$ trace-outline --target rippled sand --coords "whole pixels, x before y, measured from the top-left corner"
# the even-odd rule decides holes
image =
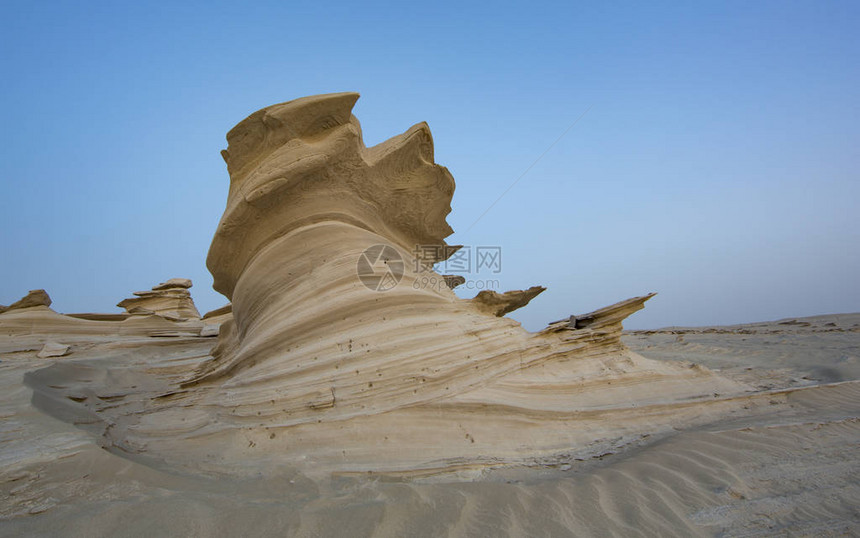
[[[37,359],[38,347],[3,341],[0,353],[0,536],[231,536],[246,535],[347,536],[662,536],[855,535],[860,527],[860,313],[726,327],[669,329],[627,333],[623,340],[634,351],[650,359],[695,362],[756,389],[737,398],[745,412],[729,415],[712,411],[720,403],[706,400],[690,404],[700,416],[699,425],[679,431],[650,433],[647,418],[642,418],[641,435],[635,440],[595,439],[594,450],[536,459],[529,465],[421,478],[395,478],[382,475],[315,477],[291,468],[247,470],[243,478],[183,470],[109,446],[93,430],[91,416],[45,400],[56,390],[72,398],[89,383],[134,385],[134,364],[157,363],[167,372],[207,354],[212,340],[177,337],[75,342],[73,355],[55,359]],[[98,395],[109,407],[111,394]]]

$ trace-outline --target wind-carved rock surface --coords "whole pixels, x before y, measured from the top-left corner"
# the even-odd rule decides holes
[[[491,290],[485,290],[480,292],[472,301],[480,311],[499,317],[525,306],[535,297],[547,289],[541,286],[534,286],[526,290],[515,290],[506,292],[501,294]]]
[[[447,286],[422,287],[420,279],[439,258],[422,259],[420,264],[411,263],[419,246],[432,255],[454,252],[443,240],[453,232],[446,221],[455,184],[447,169],[434,163],[432,138],[427,124],[417,124],[404,133],[370,149],[364,146],[358,120],[350,114],[358,94],[348,93],[311,97],[269,107],[251,115],[228,134],[229,147],[223,154],[232,178],[227,206],[207,258],[217,289],[232,299],[233,322],[224,327],[212,361],[188,385],[214,382],[233,405],[240,404],[235,414],[276,417],[282,425],[381,413],[406,406],[449,399],[559,353],[572,346],[556,336],[530,335],[514,321],[497,317],[527,303],[541,288],[467,301],[458,298]],[[388,245],[403,262],[403,275],[395,288],[382,293],[366,287],[356,276],[356,260],[373,245]],[[604,346],[618,346],[618,333],[602,336]]]
[[[480,295],[472,300],[458,299],[444,277],[431,273],[441,285],[425,286],[431,266],[456,250],[444,242],[452,230],[446,221],[455,184],[447,168],[436,164],[429,127],[422,122],[382,144],[366,148],[358,121],[351,112],[359,94],[343,93],[303,98],[265,108],[249,116],[227,134],[228,148],[223,153],[231,179],[226,208],[212,243],[207,262],[216,288],[232,302],[232,316],[226,316],[211,358],[148,412],[147,420],[129,427],[126,435],[150,446],[146,424],[156,424],[160,436],[178,408],[199,408],[200,436],[239,430],[249,444],[238,449],[235,442],[220,450],[224,459],[270,458],[281,461],[311,458],[343,470],[399,470],[510,461],[567,448],[577,435],[558,427],[587,409],[624,406],[635,396],[642,405],[661,399],[669,386],[678,401],[733,384],[701,369],[653,363],[631,353],[620,343],[621,319],[641,308],[651,294],[591,314],[588,326],[556,325],[534,334],[502,315],[524,305],[545,288]],[[360,279],[358,262],[365,251],[397,273],[396,285],[385,291]],[[631,391],[647,378],[650,388]]]
[[[134,292],[135,297],[126,299],[117,304],[118,307],[123,308],[131,315],[156,315],[174,321],[185,321],[191,319],[200,319],[200,315],[188,290],[192,285],[191,279],[174,278],[155,286],[149,291]]]
[[[114,314],[98,313],[81,313],[61,314],[50,308],[52,301],[45,290],[32,290],[23,298],[7,307],[0,306],[0,333],[11,338],[21,344],[28,342],[50,343],[52,335],[71,341],[98,338],[124,337],[193,336],[199,335],[203,326],[187,288],[192,285],[189,279],[172,279],[153,289],[166,286],[159,291],[145,292],[136,292],[137,298],[124,300],[120,305],[128,308],[127,312]]]
[[[0,305],[0,314],[11,311],[39,306],[50,307],[52,301],[47,293],[43,288],[38,290],[30,290],[26,296],[8,306]]]

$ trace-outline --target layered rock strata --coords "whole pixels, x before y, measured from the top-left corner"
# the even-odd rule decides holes
[[[178,410],[195,408],[197,431],[188,434],[185,421],[182,437],[252,438],[253,456],[230,441],[220,448],[224,458],[266,458],[288,462],[314,453],[316,461],[344,469],[398,469],[449,465],[452,461],[510,460],[561,449],[584,438],[571,430],[583,411],[657,402],[668,394],[671,401],[683,401],[714,390],[736,391],[742,388],[701,369],[654,364],[630,352],[620,343],[621,319],[641,308],[650,294],[603,309],[531,334],[505,315],[545,290],[539,286],[507,293],[484,293],[471,300],[459,299],[431,266],[457,251],[444,240],[452,231],[446,221],[455,182],[446,168],[434,163],[433,141],[424,122],[377,146],[365,148],[358,120],[350,113],[359,95],[344,93],[309,97],[265,108],[249,116],[228,133],[228,149],[223,152],[231,179],[226,209],[214,237],[207,261],[216,289],[231,299],[232,316],[225,319],[210,360],[204,362],[176,388],[153,402],[144,422],[112,430],[122,441],[153,446],[154,438],[182,453],[181,443],[164,432]],[[476,449],[474,434],[460,430],[466,424],[485,435]],[[272,443],[276,432],[288,435],[289,443]],[[397,438],[396,444],[383,451],[384,440]],[[529,435],[519,437],[525,419]]]
[[[130,315],[156,315],[174,321],[185,321],[191,319],[200,319],[200,315],[188,290],[192,285],[191,279],[174,278],[155,286],[149,291],[134,292],[135,297],[126,299],[116,305],[125,309]]]
[[[42,289],[29,291],[28,294],[21,299],[8,306],[0,305],[0,314],[6,312],[39,306],[50,307],[52,301],[47,293],[44,289]]]
[[[109,338],[143,336],[151,337],[166,336],[198,336],[203,326],[198,316],[178,317],[177,313],[188,314],[197,312],[189,298],[174,301],[162,299],[159,304],[171,307],[157,314],[149,309],[140,309],[133,314],[125,313],[119,314],[83,313],[61,314],[50,308],[52,301],[45,290],[32,290],[26,296],[8,307],[0,308],[0,333],[17,342],[11,349],[36,343],[47,344],[54,338],[60,338],[65,342],[85,340],[95,337]]]

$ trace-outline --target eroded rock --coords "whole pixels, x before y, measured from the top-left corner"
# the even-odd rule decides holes
[[[15,310],[40,306],[50,307],[52,300],[44,289],[30,290],[28,294],[18,301],[6,307],[0,306],[0,313],[2,313]]]
[[[133,292],[136,297],[123,300],[117,306],[125,309],[130,315],[156,315],[174,321],[183,321],[191,319],[201,319],[188,289],[192,285],[190,279],[171,279],[154,287],[149,291]]]
[[[516,290],[500,293],[490,290],[481,291],[472,301],[479,310],[493,315],[499,317],[525,306],[535,297],[547,289],[541,286],[535,286],[525,290]]]
[[[187,289],[192,287],[192,282],[190,279],[182,278],[172,278],[158,285],[153,287],[152,290],[156,291],[169,289],[176,288],[180,288]]]
[[[61,357],[66,355],[69,351],[70,346],[55,342],[47,342],[37,354],[39,358]]]

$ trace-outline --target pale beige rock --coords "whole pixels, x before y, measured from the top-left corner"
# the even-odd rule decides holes
[[[10,311],[41,306],[49,307],[52,303],[52,301],[47,293],[44,289],[40,289],[36,290],[32,290],[24,297],[18,301],[6,307],[0,306],[0,314]]]
[[[58,313],[45,306],[16,310],[0,314],[0,333],[23,342],[44,342],[56,337],[66,342],[86,341],[99,338],[177,336],[198,336],[203,326],[201,320],[174,321],[158,315],[128,315],[122,316],[89,314],[69,316]]]
[[[122,321],[128,318],[131,314],[126,313],[69,313],[66,316],[80,319],[98,321]]]
[[[37,355],[39,358],[60,357],[68,354],[70,346],[55,342],[47,342],[42,348]]]
[[[525,306],[535,297],[547,289],[541,286],[535,286],[525,290],[517,290],[505,292],[501,294],[491,290],[485,290],[480,292],[472,301],[480,311],[499,317]]]
[[[153,287],[151,291],[134,292],[135,298],[125,299],[116,305],[125,309],[130,315],[157,315],[175,321],[183,321],[191,319],[200,319],[200,315],[195,306],[188,290],[191,286],[191,280],[176,278]]]
[[[200,337],[212,337],[220,335],[220,324],[205,324],[200,332]]]
[[[174,288],[182,288],[187,289],[192,287],[192,282],[190,279],[182,278],[172,278],[158,285],[153,287],[152,290],[156,291]]]
[[[45,290],[35,290],[0,313],[0,333],[23,342],[48,342],[52,338],[60,338],[65,341],[86,341],[94,338],[176,336],[198,336],[203,328],[198,316],[181,317],[180,313],[186,315],[197,312],[186,289],[177,288],[153,293],[163,295],[142,302],[160,311],[159,316],[147,309],[132,306],[136,313],[111,314],[89,313],[60,314],[50,308],[51,300]]]

